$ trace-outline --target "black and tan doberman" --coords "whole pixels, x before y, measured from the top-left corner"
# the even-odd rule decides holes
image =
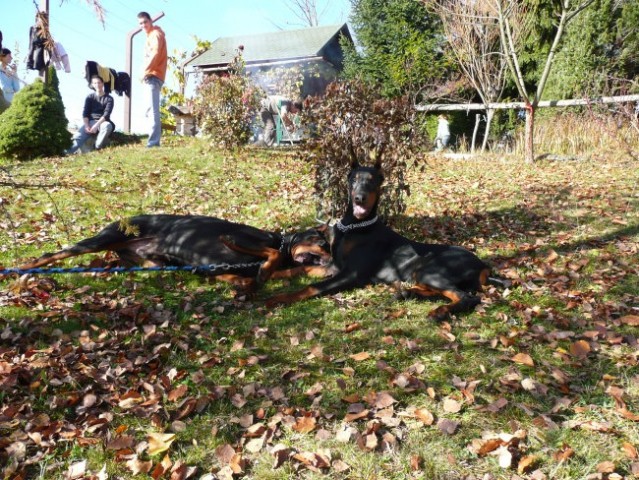
[[[272,277],[289,277],[298,274],[313,273],[314,267],[326,263],[330,260],[329,246],[322,232],[316,228],[301,232],[283,235],[246,225],[208,216],[158,214],[136,216],[109,224],[96,235],[55,253],[46,254],[33,261],[21,266],[22,270],[37,268],[71,257],[104,251],[115,251],[125,265],[163,266],[196,266],[223,265],[209,273],[217,279],[232,283],[248,293]]]
[[[375,283],[395,284],[405,282],[413,284],[405,291],[420,297],[444,297],[450,300],[448,304],[440,306],[429,314],[437,320],[445,319],[451,314],[470,310],[480,303],[480,298],[473,294],[489,281],[490,268],[474,254],[462,247],[418,242],[408,239],[386,226],[378,219],[377,211],[381,187],[384,178],[379,165],[372,167],[364,167],[354,164],[348,178],[349,192],[349,203],[346,215],[333,226],[331,246],[335,275],[296,292],[279,294],[267,300],[267,308],[280,304],[289,304],[307,298],[334,293]]]

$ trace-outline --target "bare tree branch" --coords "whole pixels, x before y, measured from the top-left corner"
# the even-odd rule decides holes
[[[486,148],[492,119],[494,112],[487,106],[500,100],[505,87],[506,73],[508,66],[506,57],[502,51],[500,36],[500,27],[497,16],[494,12],[490,0],[477,0],[473,2],[454,0],[424,0],[425,5],[434,11],[440,16],[448,44],[457,59],[462,72],[486,106],[487,115],[482,150]]]
[[[317,4],[316,0],[284,0],[285,5],[296,17],[302,21],[305,26],[315,27],[319,25],[319,16],[317,10]],[[323,11],[325,11],[328,5],[327,3]]]

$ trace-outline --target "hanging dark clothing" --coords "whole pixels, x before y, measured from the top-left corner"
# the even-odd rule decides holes
[[[115,92],[121,97],[124,93],[128,97],[130,96],[131,86],[131,80],[129,74],[125,72],[118,72],[116,82]]]
[[[40,33],[40,29],[36,26],[31,26],[29,34],[29,50],[26,64],[28,69],[41,71],[49,66],[51,55],[45,46],[46,38]]]
[[[118,72],[114,69],[103,66],[94,61],[87,61],[85,67],[85,78],[90,88],[91,88],[91,76],[98,75],[103,79],[105,86],[105,92],[108,93],[114,92],[120,96],[124,95],[130,96],[131,83],[129,75],[125,72]]]

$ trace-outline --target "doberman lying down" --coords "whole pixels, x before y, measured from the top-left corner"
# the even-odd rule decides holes
[[[20,267],[24,269],[38,268],[70,257],[103,251],[114,251],[126,265],[165,266],[199,266],[228,264],[229,268],[217,269],[210,274],[218,279],[229,282],[242,289],[243,293],[250,293],[270,278],[283,278],[305,273],[313,274],[314,267],[330,261],[329,246],[323,234],[318,229],[310,229],[303,232],[284,235],[208,216],[198,216],[161,214],[135,216],[120,222],[113,222],[96,235],[55,253],[50,253]],[[240,264],[248,264],[238,269],[231,266]],[[251,254],[244,252],[245,247],[250,248]]]
[[[349,202],[346,215],[333,228],[333,237],[330,241],[333,260],[337,273],[332,277],[311,285],[297,292],[279,294],[267,300],[266,305],[270,307],[280,304],[288,304],[311,297],[329,294],[374,283],[396,284],[400,282],[412,282],[413,286],[406,291],[421,297],[443,296],[449,299],[451,303],[438,307],[429,314],[439,321],[447,318],[450,314],[470,310],[480,303],[480,299],[471,293],[478,291],[488,282],[490,268],[472,253],[462,247],[422,243],[409,240],[378,221],[377,210],[383,177],[379,164],[374,167],[362,167],[354,164],[348,178],[349,190]]]

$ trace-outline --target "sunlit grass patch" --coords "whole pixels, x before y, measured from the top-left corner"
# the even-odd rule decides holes
[[[636,175],[623,161],[541,162],[527,166],[514,158],[483,158],[458,161],[431,158],[424,172],[412,171],[407,213],[394,227],[412,239],[465,245],[487,261],[510,286],[486,288],[477,310],[439,323],[427,314],[446,300],[403,300],[387,286],[373,286],[267,310],[263,301],[278,292],[297,290],[317,280],[308,278],[269,282],[251,298],[239,298],[233,286],[188,273],[83,274],[16,277],[0,280],[0,461],[23,469],[27,478],[63,479],[70,464],[84,460],[94,476],[105,464],[108,475],[129,478],[138,466],[158,467],[164,458],[198,469],[192,479],[236,471],[235,478],[275,479],[302,478],[387,479],[442,478],[531,478],[534,472],[558,479],[587,478],[604,462],[612,462],[616,473],[629,477],[637,460],[628,455],[639,443],[634,414],[639,414],[636,343],[637,240]],[[103,154],[18,164],[11,174],[54,186],[43,189],[4,189],[0,237],[0,265],[12,266],[95,234],[108,223],[138,213],[188,213],[213,215],[279,232],[316,224],[311,164],[290,154],[250,149],[234,152],[211,152],[198,139],[173,143],[155,156],[135,147],[117,147]],[[503,468],[498,451],[476,452],[491,435],[513,436],[517,431],[523,437],[507,446],[514,455],[510,468]],[[176,434],[166,452],[151,454],[146,443],[150,433]],[[61,266],[87,265],[103,253],[66,260]],[[9,457],[6,450],[20,448],[25,445],[25,457]],[[123,448],[112,441],[131,435],[131,445]],[[520,459],[530,456],[531,467],[518,472]],[[152,478],[149,469],[134,478]]]

